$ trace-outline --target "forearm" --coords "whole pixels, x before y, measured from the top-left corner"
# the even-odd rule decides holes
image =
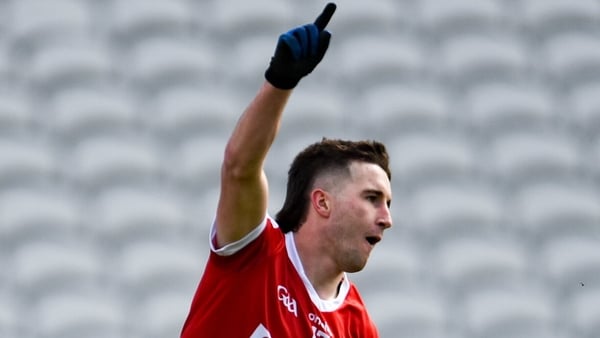
[[[260,174],[267,153],[277,134],[283,111],[292,91],[279,89],[265,81],[256,96],[241,116],[227,144],[223,165],[223,171],[234,177],[241,178]]]

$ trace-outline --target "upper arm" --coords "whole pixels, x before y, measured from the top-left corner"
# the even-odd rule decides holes
[[[216,228],[216,236],[217,246],[221,247],[225,245],[239,240],[255,228],[265,217],[267,212],[268,190],[268,185],[265,173],[262,169],[255,177],[237,177],[233,174],[228,172],[224,165],[221,177],[221,190],[217,208],[217,212],[215,224]]]

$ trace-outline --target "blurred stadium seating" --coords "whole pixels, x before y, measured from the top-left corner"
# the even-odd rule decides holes
[[[391,155],[395,223],[363,272],[350,275],[359,286],[383,338],[408,337],[431,338],[527,337],[540,338],[597,338],[600,325],[600,0],[421,0],[343,0],[330,25],[333,37],[328,55],[311,77],[301,82],[288,107],[281,130],[266,164],[271,190],[269,212],[275,213],[285,195],[285,174],[294,154],[320,137],[367,138],[385,140]],[[256,91],[280,33],[313,17],[324,4],[320,1],[264,0],[247,2],[239,0],[54,0],[1,0],[0,5],[0,266],[0,336],[8,338],[132,337],[149,338],[178,337],[208,252],[208,228],[214,217],[220,160],[226,141],[238,117]]]

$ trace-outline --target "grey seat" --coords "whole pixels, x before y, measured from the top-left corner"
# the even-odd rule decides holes
[[[115,278],[120,291],[129,302],[135,303],[141,299],[146,299],[156,294],[168,292],[185,292],[190,300],[200,279],[203,269],[203,263],[209,251],[201,252],[195,248],[204,246],[193,246],[184,245],[181,240],[168,241],[160,240],[132,240],[120,249],[114,258],[115,267],[118,272],[119,277]]]
[[[102,255],[86,242],[76,243],[69,241],[54,241],[37,239],[33,241],[22,241],[11,258],[14,266],[12,273],[13,289],[18,292],[20,298],[30,302],[56,293],[73,291],[99,287],[103,273]]]
[[[597,25],[597,21],[600,17],[600,6],[596,1],[590,0],[577,1],[559,0],[543,1],[545,0],[530,0],[522,2],[519,6],[520,10],[517,14],[518,21],[521,26],[531,31],[533,35],[540,39],[544,39],[561,32],[570,31],[592,31],[596,29]]]
[[[39,300],[38,304],[33,309],[31,315],[37,324],[33,331],[37,336],[73,338],[85,336],[94,338],[107,337],[124,337],[123,326],[124,310],[118,299],[102,291],[88,291],[86,292],[69,292],[52,294]]]
[[[98,244],[108,251],[124,247],[132,240],[159,238],[166,239],[180,238],[186,224],[186,218],[184,214],[184,204],[180,200],[184,197],[174,195],[163,189],[147,189],[143,187],[118,187],[104,191],[94,200],[90,203],[88,215],[86,219],[86,231],[99,239]]]
[[[27,188],[26,187],[0,190],[0,230],[2,245],[6,248],[18,246],[22,240],[41,239],[57,239],[68,240],[78,235],[82,228],[82,208],[80,203],[73,195],[52,189]]]
[[[109,10],[110,28],[110,34],[124,44],[135,44],[146,39],[158,36],[175,37],[181,35],[187,35],[190,33],[194,18],[192,7],[184,1],[141,1],[120,0],[112,2]]]
[[[497,30],[505,20],[505,14],[503,6],[501,2],[492,0],[479,1],[475,2],[465,1],[452,1],[429,0],[417,2],[418,24],[425,36],[431,37],[436,41],[440,41],[455,35],[459,35],[468,32],[488,32]]]
[[[507,81],[520,81],[524,75],[531,71],[527,52],[522,43],[518,38],[506,32],[491,34],[476,33],[472,32],[445,39],[441,44],[439,52],[439,63],[437,67],[440,78],[450,86],[459,86],[459,88],[467,88],[487,82],[500,80]]]
[[[63,169],[73,183],[84,189],[91,189],[91,191],[97,191],[121,185],[148,184],[157,184],[162,168],[160,149],[154,141],[135,137],[116,137],[109,134],[81,140],[68,155]]]
[[[546,337],[552,336],[554,329],[553,323],[556,319],[556,309],[552,299],[545,292],[539,289],[523,287],[522,289],[500,288],[474,292],[466,297],[461,307],[464,309],[465,335],[471,337]]]
[[[541,68],[545,75],[549,80],[556,81],[557,85],[563,88],[569,88],[598,81],[600,77],[600,40],[594,33],[569,32],[554,35],[548,38],[541,49],[544,56],[544,61]]]

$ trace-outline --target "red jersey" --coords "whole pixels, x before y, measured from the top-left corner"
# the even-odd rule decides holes
[[[214,224],[211,230],[211,251],[204,273],[192,302],[190,312],[182,330],[181,338],[205,338],[210,337],[241,338],[378,338],[377,329],[368,314],[356,287],[345,276],[336,298],[332,300],[324,300],[320,298],[306,276],[297,253],[292,232],[283,235],[275,221],[268,217],[259,226],[239,241],[216,249],[214,243],[215,233]]]

